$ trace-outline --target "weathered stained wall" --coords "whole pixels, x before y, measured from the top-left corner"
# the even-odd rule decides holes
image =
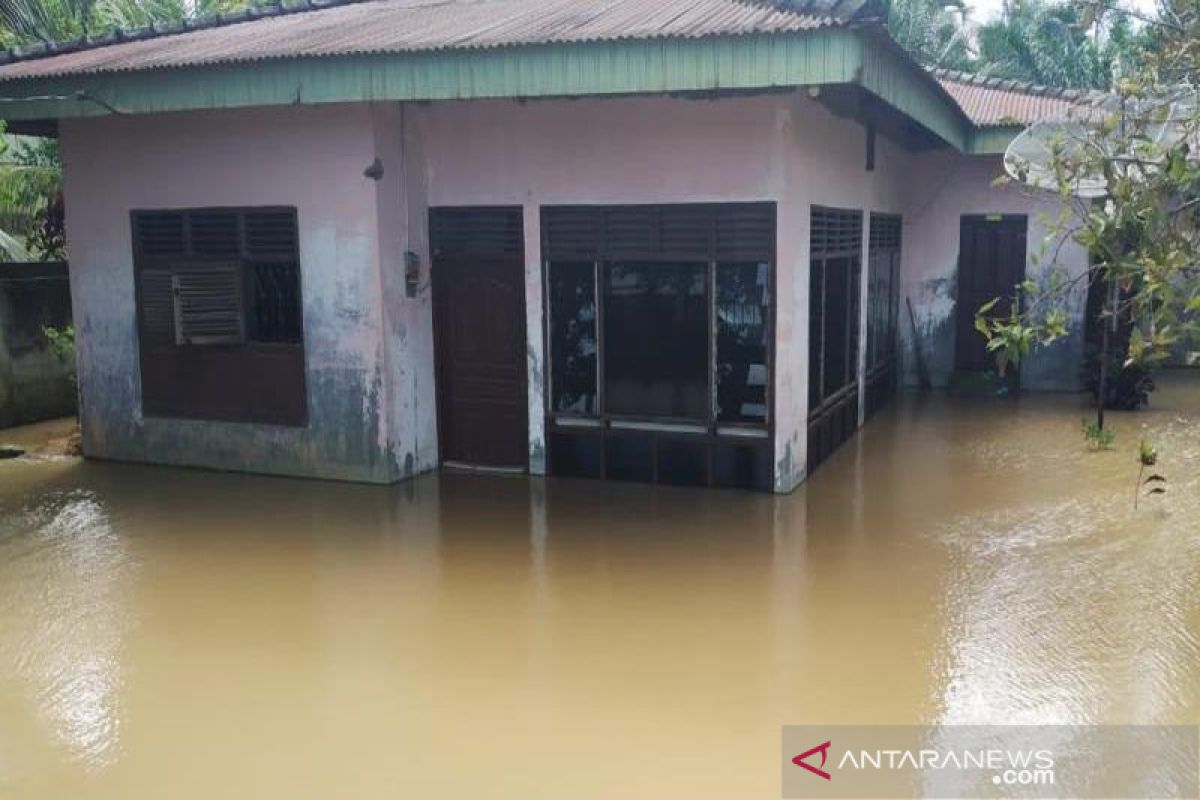
[[[536,475],[545,472],[544,411],[544,359],[540,211],[542,205],[744,201],[779,200],[784,189],[782,132],[791,99],[776,95],[709,101],[660,97],[516,102],[512,101],[446,103],[409,108],[409,138],[420,141],[424,150],[420,163],[410,161],[413,172],[427,187],[429,205],[520,205],[524,207],[529,389],[530,468]]]
[[[916,339],[935,387],[948,387],[954,370],[960,216],[971,214],[1027,214],[1027,278],[1043,281],[1057,255],[1057,264],[1074,277],[1087,270],[1086,250],[1069,240],[1057,247],[1061,237],[1048,230],[1047,222],[1058,214],[1060,206],[1054,197],[1016,185],[996,186],[992,183],[1003,171],[1000,156],[964,156],[944,151],[913,156],[908,168],[910,175],[903,230],[903,271],[900,324],[905,384],[917,384],[912,327],[904,301],[911,298],[916,324]],[[1074,292],[1068,312],[1070,334],[1052,346],[1035,350],[1021,368],[1021,385],[1024,389],[1048,391],[1072,391],[1079,388],[1079,370],[1083,349],[1082,317],[1086,291]]]
[[[0,264],[0,428],[72,414],[76,406],[76,392],[67,367],[50,348],[43,333],[43,326],[63,327],[72,324],[67,267],[61,264]]]
[[[914,155],[878,137],[874,171],[865,167],[865,130],[856,122],[835,116],[803,91],[714,99],[655,97],[573,100],[452,102],[426,105],[358,104],[63,121],[62,138],[82,386],[85,452],[98,457],[375,481],[392,481],[436,466],[438,456],[426,210],[437,205],[520,205],[524,207],[531,472],[545,472],[543,298],[539,213],[542,205],[774,201],[778,210],[775,403],[775,489],[788,492],[805,477],[808,380],[809,224],[812,204],[859,209],[864,215],[864,264],[870,212],[904,214],[903,298],[913,298],[922,344],[939,386],[948,382],[953,354],[952,317],[960,213],[1029,213],[1031,251],[1044,237],[1035,215],[1054,206],[990,184],[999,161],[940,152]],[[304,429],[148,418],[141,414],[129,211],[136,208],[294,204],[298,209],[310,423]],[[1031,388],[1073,388],[1080,345],[1077,329],[1066,341],[1030,360],[1023,377]],[[415,251],[425,268],[415,297],[405,292],[404,253]],[[1059,257],[1082,269],[1083,255],[1067,246]],[[376,181],[362,174],[377,158],[383,171]],[[908,339],[907,316],[902,312],[899,330]],[[865,326],[865,278],[860,325]]]
[[[434,464],[428,393],[415,392],[414,363],[401,370],[392,362],[427,357],[420,340],[410,346],[407,330],[428,325],[428,307],[396,298],[395,269],[406,238],[399,164],[388,164],[379,183],[362,174],[377,156],[390,162],[399,154],[398,109],[381,110],[360,104],[63,121],[61,132],[69,244],[72,255],[72,295],[76,318],[85,453],[94,457],[386,482]],[[141,413],[130,219],[130,209],[275,204],[298,208],[309,425],[299,428],[148,418]],[[385,304],[398,312],[385,316]]]
[[[786,186],[779,213],[780,251],[778,282],[780,290],[776,343],[776,491],[790,491],[804,479],[806,471],[809,377],[810,221],[812,205],[861,210],[864,216],[860,320],[860,341],[865,341],[869,216],[871,212],[902,213],[905,195],[904,166],[911,155],[882,136],[877,136],[874,170],[866,170],[866,130],[861,124],[833,115],[817,102],[798,92],[790,106],[785,135]],[[863,405],[865,350],[859,360],[860,409]]]
[[[776,201],[778,213],[776,359],[776,490],[789,491],[803,479],[806,442],[808,333],[807,318],[809,205],[813,203],[874,210],[898,211],[902,152],[880,136],[875,172],[865,171],[865,132],[857,123],[838,118],[801,92],[793,92],[714,100],[661,97],[516,102],[510,101],[445,103],[409,108],[409,139],[416,138],[424,148],[419,169],[431,205],[511,204],[524,206],[529,380],[530,462],[533,473],[544,472],[544,358],[539,207],[557,204],[591,204]]]

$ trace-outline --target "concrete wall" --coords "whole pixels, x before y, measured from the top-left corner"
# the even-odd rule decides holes
[[[696,202],[776,201],[778,210],[776,361],[776,489],[787,492],[803,479],[806,447],[808,332],[808,232],[810,203],[898,212],[904,153],[880,136],[874,173],[865,171],[865,132],[861,126],[835,116],[801,92],[712,100],[661,97],[518,102],[510,101],[448,103],[409,108],[409,139],[424,144],[420,165],[410,164],[427,190],[429,205],[507,204],[524,206],[529,382],[530,464],[535,473],[544,471],[544,358],[539,210],[542,205]]]
[[[911,155],[882,136],[876,138],[875,170],[866,171],[866,131],[861,125],[832,115],[816,102],[798,93],[793,103],[786,136],[788,151],[786,193],[780,208],[780,261],[777,281],[780,293],[776,347],[776,491],[790,491],[804,479],[806,470],[809,367],[810,218],[812,205],[859,209],[863,212],[863,277],[861,283],[860,341],[865,342],[869,217],[871,212],[896,213],[904,212],[906,164]],[[859,360],[860,411],[863,407],[865,349]],[[785,246],[790,257],[784,259]]]
[[[428,359],[428,302],[397,297],[396,267],[407,238],[400,164],[389,163],[380,182],[364,177],[363,171],[378,156],[390,162],[400,154],[398,109],[377,109],[361,104],[63,121],[61,132],[69,246],[72,253],[72,295],[76,316],[85,454],[95,457],[372,481],[389,481],[435,464],[430,391],[415,388],[427,377],[395,362]],[[130,209],[272,204],[293,205],[298,208],[309,426],[298,428],[147,418],[141,412],[130,222]]]
[[[43,326],[63,327],[71,324],[71,310],[67,269],[65,264],[0,264],[0,428],[73,414],[76,406],[76,392],[67,367],[50,348],[43,333]]]
[[[1027,278],[1043,281],[1055,261],[1073,277],[1087,271],[1087,251],[1069,240],[1061,248],[1046,223],[1059,213],[1060,205],[1052,196],[1015,185],[996,187],[992,181],[1003,172],[1000,157],[968,157],[946,152],[934,152],[912,157],[908,167],[909,175],[903,230],[903,272],[900,324],[905,381],[909,386],[917,383],[912,330],[904,298],[911,299],[916,318],[917,340],[935,387],[947,387],[954,371],[955,329],[960,216],[968,214],[1027,214]],[[1078,291],[1071,297],[1069,336],[1047,348],[1037,349],[1021,368],[1022,388],[1046,391],[1074,391],[1080,387],[1079,372],[1083,349],[1082,322],[1086,291]]]
[[[545,472],[544,357],[539,209],[544,204],[775,201],[778,211],[775,419],[775,490],[789,491],[805,477],[808,385],[809,215],[813,204],[857,209],[883,212],[904,214],[903,295],[911,296],[919,317],[921,341],[939,384],[947,382],[953,353],[952,316],[960,213],[1030,213],[1030,249],[1042,239],[1034,214],[1053,205],[989,185],[999,162],[940,153],[913,155],[879,136],[874,171],[865,169],[865,131],[799,91],[717,99],[653,97],[574,100],[452,102],[420,105],[366,104],[69,120],[62,127],[73,298],[77,310],[85,453],[99,457],[375,481],[392,481],[437,465],[437,447],[427,217],[429,205],[523,205],[525,230],[531,472]],[[305,429],[147,418],[141,413],[129,215],[130,209],[270,204],[298,207],[310,423]],[[1072,388],[1080,343],[1076,331],[1069,340],[1026,366],[1026,384],[1038,388]],[[404,291],[404,251],[415,251],[425,267],[415,298]],[[377,181],[362,174],[377,158],[384,169]],[[1068,262],[1083,265],[1082,255],[1067,249]]]

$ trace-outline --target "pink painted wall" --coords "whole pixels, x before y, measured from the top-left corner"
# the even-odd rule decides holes
[[[361,104],[91,119],[63,121],[61,133],[73,299],[77,320],[86,453],[98,457],[381,481],[434,465],[430,393],[411,390],[418,380],[410,371],[388,371],[394,362],[427,357],[428,306],[396,297],[397,245],[404,231],[398,162],[376,184],[362,174],[384,145],[390,161],[398,151],[398,109],[383,111]],[[130,210],[275,203],[298,207],[310,425],[306,429],[146,418],[141,413],[136,340]],[[390,221],[384,238],[381,220]],[[395,392],[409,392],[397,403]]]
[[[1031,213],[1030,249],[1043,238],[1033,216],[1054,205],[989,185],[999,162],[942,152],[914,155],[878,137],[875,171],[865,171],[865,130],[798,91],[712,100],[654,97],[573,100],[452,102],[426,105],[357,104],[64,121],[62,139],[87,453],[102,457],[383,481],[392,480],[437,466],[437,445],[427,218],[429,205],[517,204],[525,209],[530,445],[531,471],[544,471],[542,297],[539,208],[550,204],[775,201],[778,212],[776,357],[776,490],[788,491],[804,478],[808,387],[809,217],[812,204],[861,209],[865,222],[872,210],[904,214],[903,294],[912,296],[925,330],[935,333],[953,308],[945,289],[953,284],[960,213]],[[140,411],[129,211],[136,208],[293,204],[299,211],[310,425],[302,429],[144,418]],[[1031,363],[1027,376],[1032,385],[1052,386],[1066,373],[1057,357]],[[404,291],[404,251],[413,250],[425,266],[415,298]],[[384,172],[376,182],[362,173],[378,157]]]
[[[1026,214],[1029,222],[1027,241],[1027,278],[1043,279],[1055,260],[1072,277],[1087,271],[1087,251],[1069,239],[1062,247],[1047,222],[1057,215],[1061,206],[1053,196],[1017,185],[995,186],[992,181],[1004,172],[1000,156],[972,157],[941,151],[914,156],[908,166],[910,188],[905,210],[901,330],[907,383],[916,384],[912,329],[904,304],[904,297],[912,300],[918,329],[917,339],[935,386],[947,386],[953,370],[960,216],[967,214]],[[1079,389],[1079,369],[1083,346],[1082,321],[1085,292],[1073,296],[1068,315],[1072,323],[1070,335],[1051,347],[1037,350],[1022,368],[1022,388],[1036,390],[1071,391]]]
[[[409,137],[421,140],[424,150],[419,171],[431,205],[518,204],[525,207],[527,306],[529,339],[531,462],[534,471],[544,470],[542,298],[539,210],[541,205],[771,200],[778,204],[776,399],[777,490],[788,491],[803,478],[807,408],[808,215],[810,203],[889,211],[899,210],[901,151],[880,136],[875,173],[865,172],[865,133],[859,125],[836,117],[800,92],[708,100],[659,97],[518,102],[506,101],[447,103],[409,108]]]
[[[884,137],[877,135],[875,169],[869,172],[865,168],[866,131],[860,124],[835,116],[803,94],[796,93],[784,136],[788,153],[786,192],[779,211],[780,251],[793,254],[779,265],[780,298],[776,356],[777,372],[776,490],[788,491],[806,477],[809,356],[808,316],[810,285],[809,255],[811,206],[818,205],[861,210],[863,214],[863,275],[860,304],[860,340],[865,339],[867,248],[870,212],[903,213],[905,192],[903,168],[910,154]],[[860,356],[860,409],[862,405],[862,374],[866,360]]]

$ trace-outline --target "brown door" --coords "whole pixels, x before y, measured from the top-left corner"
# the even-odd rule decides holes
[[[987,351],[985,338],[975,329],[975,315],[983,305],[996,298],[1001,298],[988,316],[1008,316],[1017,297],[1017,286],[1025,280],[1027,219],[1024,215],[965,215],[961,217],[959,268],[956,325],[956,369],[960,371],[988,371],[996,367],[995,355]]]
[[[527,462],[526,342],[523,261],[519,254],[479,245],[479,238],[470,239],[471,248],[443,238],[439,243],[438,214],[462,214],[471,210],[434,209],[432,228],[435,255],[432,263],[435,335],[438,360],[439,437],[442,461],[468,465],[525,469]],[[472,226],[472,218],[456,220],[453,227],[459,233]],[[516,229],[520,233],[520,212],[517,208]],[[486,224],[489,218],[483,215],[476,224]]]

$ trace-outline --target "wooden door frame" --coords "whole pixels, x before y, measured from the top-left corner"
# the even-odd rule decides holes
[[[430,264],[431,312],[433,331],[434,358],[435,400],[437,420],[436,427],[438,438],[438,461],[439,467],[446,463],[447,426],[449,393],[446,343],[442,326],[446,324],[444,303],[446,284],[445,272],[438,265],[466,266],[483,262],[515,270],[521,278],[517,285],[523,288],[525,283],[523,259],[504,255],[470,254],[444,256],[432,255]],[[524,473],[529,473],[529,435],[528,364],[526,358],[520,371],[521,378],[522,438],[525,444],[519,466]],[[526,353],[528,345],[527,309],[523,309],[520,318],[521,336]],[[481,471],[500,468],[491,468],[486,465],[478,465]]]
[[[955,346],[953,358],[953,372],[965,371],[960,365],[960,355],[963,344],[960,337],[961,315],[967,312],[962,297],[962,284],[964,268],[964,253],[963,234],[968,221],[978,223],[995,224],[1024,223],[1026,248],[1021,263],[1020,279],[1025,280],[1028,268],[1028,231],[1029,215],[1022,213],[991,214],[985,213],[960,214],[959,225],[959,241],[955,292],[956,300],[953,321],[955,336]],[[1013,389],[1019,388],[1020,378],[1020,367],[1016,364],[1009,366],[1008,379]],[[1016,291],[1013,298],[1014,303],[1019,304],[1023,301],[1020,292]],[[974,319],[974,309],[970,313]]]

